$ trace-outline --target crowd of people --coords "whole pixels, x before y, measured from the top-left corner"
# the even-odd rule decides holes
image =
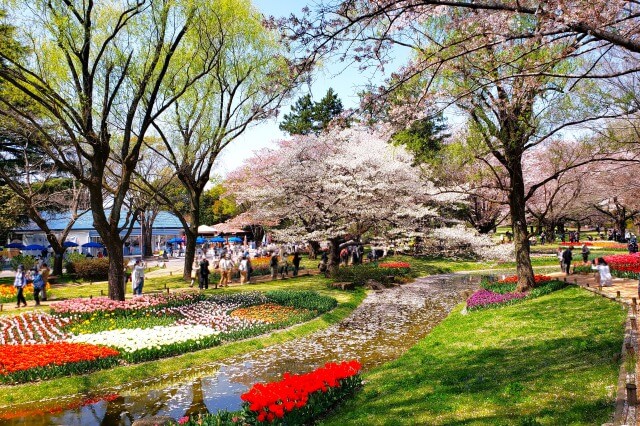
[[[18,308],[27,306],[27,304],[24,292],[28,284],[31,283],[33,288],[34,301],[36,306],[39,306],[41,301],[40,296],[42,293],[42,300],[47,301],[46,284],[49,278],[50,270],[46,262],[40,262],[30,270],[26,270],[24,265],[19,265],[15,276],[13,285],[16,289],[17,304],[16,307]]]

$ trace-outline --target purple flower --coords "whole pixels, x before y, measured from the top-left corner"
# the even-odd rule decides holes
[[[467,307],[469,310],[476,309],[507,302],[516,299],[522,299],[526,297],[528,293],[513,292],[501,294],[484,289],[480,289],[473,294],[467,301]]]

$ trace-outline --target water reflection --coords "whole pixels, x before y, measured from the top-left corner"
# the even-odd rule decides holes
[[[224,363],[178,372],[151,383],[147,382],[113,390],[107,393],[117,392],[120,396],[109,401],[94,402],[56,414],[23,415],[11,420],[1,420],[0,424],[57,425],[129,425],[135,420],[150,415],[167,415],[177,419],[183,416],[205,412],[214,412],[221,409],[236,410],[242,405],[239,396],[255,383],[276,380],[286,371],[297,373],[307,372],[328,362],[358,358],[366,370],[398,357],[422,338],[449,313],[454,306],[461,301],[465,292],[477,285],[478,278],[449,275],[422,278],[413,283],[381,292],[371,293],[351,315],[340,323],[306,337],[243,355],[226,359]]]

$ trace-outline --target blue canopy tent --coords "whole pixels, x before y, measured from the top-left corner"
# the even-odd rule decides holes
[[[79,244],[75,242],[71,241],[66,241],[63,243],[63,247],[68,248],[75,247],[79,246]]]
[[[20,243],[10,243],[5,246],[6,248],[23,249],[25,248],[24,244]]]
[[[89,242],[81,245],[84,248],[104,248],[104,245],[98,242]]]
[[[227,241],[224,238],[220,237],[215,237],[209,240],[209,241],[213,243],[223,243]]]
[[[229,237],[229,242],[238,243],[244,242],[242,241],[244,240],[238,237],[231,237],[230,239]]]
[[[180,243],[184,243],[184,240],[181,238],[173,238],[169,240],[167,240],[167,243],[172,244]]]
[[[208,241],[204,238],[200,236],[196,238],[196,244],[203,244]]]
[[[41,251],[46,249],[46,247],[38,244],[31,244],[24,247],[23,250],[28,250]]]

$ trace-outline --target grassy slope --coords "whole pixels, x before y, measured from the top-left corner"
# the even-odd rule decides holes
[[[494,425],[511,424],[546,424],[550,425],[603,424],[611,415],[619,364],[614,359],[622,344],[624,311],[616,304],[576,288],[572,287],[543,297],[510,307],[481,311],[465,316],[454,313],[435,329],[431,334],[396,361],[386,364],[365,375],[366,384],[363,391],[344,405],[325,422],[331,425],[364,424]]]
[[[336,298],[340,302],[337,308],[309,322],[264,336],[227,344],[222,346],[156,361],[116,368],[106,371],[101,371],[82,376],[68,377],[38,383],[0,387],[0,407],[36,401],[45,398],[52,398],[80,393],[90,394],[104,389],[177,371],[187,368],[217,361],[227,357],[248,352],[301,337],[336,323],[350,314],[361,303],[366,293],[361,289],[351,292],[345,292],[327,289],[324,278],[316,277],[300,277],[302,278],[279,281],[268,284],[245,286],[241,290],[296,289],[310,289]],[[228,292],[240,291],[240,289],[229,288]]]

